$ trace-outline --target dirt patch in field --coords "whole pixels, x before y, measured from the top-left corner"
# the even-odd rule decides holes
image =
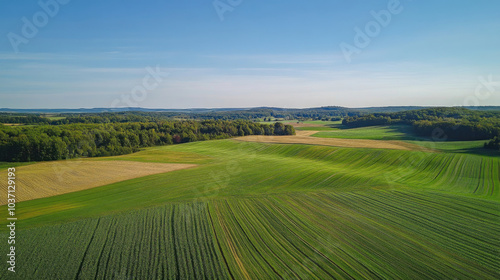
[[[322,138],[312,137],[311,136],[319,131],[296,131],[296,135],[292,136],[265,136],[259,135],[247,136],[235,138],[235,140],[244,141],[267,143],[296,144],[304,144],[319,145],[354,148],[372,148],[387,149],[408,150],[412,150],[430,152],[434,152],[436,151],[417,145],[395,140],[377,140],[355,139]]]
[[[8,126],[22,126],[25,124],[19,123],[3,123],[3,125]]]
[[[140,177],[179,170],[198,166],[194,164],[180,164],[152,163],[125,161],[104,161],[82,160],[70,160],[66,161],[44,162],[16,168],[16,188],[15,193],[17,202],[46,197],[93,188]],[[0,189],[2,194],[0,198],[0,205],[7,205],[7,173],[5,169],[0,172]]]
[[[294,136],[298,136],[301,137],[299,136],[305,137],[310,136],[316,133],[318,133],[318,131],[309,131],[305,130],[303,131],[296,131],[296,135]]]

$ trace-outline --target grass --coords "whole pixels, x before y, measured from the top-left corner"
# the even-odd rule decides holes
[[[479,140],[477,141],[404,141],[406,142],[433,149],[443,152],[463,153],[480,155],[484,156],[493,157],[500,157],[500,151],[496,151],[484,148],[484,144],[488,140]]]
[[[342,124],[342,121],[324,121],[316,120],[312,120],[310,121],[301,121],[301,123],[308,124],[316,125],[321,126],[329,126],[334,127],[338,126]]]
[[[48,162],[39,163],[16,168],[17,181],[16,184],[23,187],[17,189],[16,194],[17,198],[17,202],[52,196],[65,193],[73,192],[109,184],[130,179],[142,177],[153,174],[169,172],[186,168],[191,168],[197,165],[189,164],[176,164],[154,163],[126,161],[100,161],[86,159],[82,160],[75,160]],[[7,193],[8,187],[7,180],[0,181],[0,192]],[[0,177],[7,177],[7,168],[0,170]],[[0,205],[7,205],[7,197],[0,197]]]
[[[306,145],[269,144],[220,140],[151,148],[132,155],[119,156],[120,160],[167,162],[197,162],[200,167],[143,177],[78,192],[23,202],[17,205],[19,249],[19,279],[146,279],[150,278],[223,279],[276,279],[280,278],[319,279],[344,278],[367,279],[381,278],[432,279],[498,279],[500,266],[499,214],[500,202],[500,158],[460,153],[428,153],[412,151],[342,148]],[[1,237],[6,238],[5,224],[1,224]],[[0,278],[6,278],[5,270],[0,272]]]
[[[472,149],[483,148],[484,143],[488,141],[484,140],[472,141],[433,141],[435,142],[427,141],[417,141],[408,141],[407,142],[423,146],[430,147],[443,151],[456,152],[466,151]]]
[[[298,123],[296,122],[298,121],[292,121],[290,122],[284,122],[285,124],[289,124],[294,126],[296,130],[318,131],[330,131],[335,130],[342,127],[342,121],[305,121]]]
[[[294,136],[263,136],[259,135],[255,136],[247,136],[235,138],[236,140],[241,141],[265,143],[290,144],[320,145],[328,146],[352,148],[367,148],[388,149],[405,150],[428,151],[432,152],[433,151],[417,145],[400,141],[373,140],[363,139],[349,139],[327,138],[310,137],[314,132],[301,131],[296,133]]]
[[[483,146],[487,140],[471,141],[432,141],[431,139],[417,136],[413,133],[411,126],[405,125],[375,126],[356,128],[344,128],[340,125],[336,125],[337,128],[325,127],[310,127],[298,128],[305,130],[316,130],[321,132],[313,134],[312,137],[327,138],[352,139],[390,140],[400,140],[427,148],[443,152],[463,153],[497,157],[500,156],[500,152],[484,149]]]
[[[273,124],[276,122],[282,122],[283,124],[292,125],[294,126],[296,130],[302,130],[325,131],[330,131],[338,128],[342,126],[342,121],[326,121],[314,120],[308,121],[288,120],[274,120],[270,122],[264,121],[259,121],[259,123],[264,124]]]
[[[110,160],[137,161],[141,162],[164,163],[177,163],[200,164],[210,162],[211,157],[195,153],[186,152],[178,151],[169,151],[167,154],[164,147],[153,147],[151,148],[145,149],[139,153],[137,153],[119,156],[96,158],[93,160]]]
[[[9,126],[22,126],[25,124],[19,123],[2,123],[2,125]]]
[[[369,149],[351,149],[320,146],[252,143],[229,140],[221,140],[163,147],[156,152],[158,159],[180,150],[214,158],[211,162],[192,169],[147,176],[83,191],[20,203],[18,214],[26,227],[35,226],[79,218],[96,217],[105,214],[110,210],[118,211],[154,206],[177,201],[187,201],[200,198],[209,199],[220,197],[258,195],[270,193],[353,191],[357,190],[405,188],[450,191],[463,194],[473,194],[489,199],[499,200],[499,158],[494,158],[463,154],[448,154]],[[79,207],[46,215],[40,209],[50,209],[50,205],[69,204],[79,205]],[[27,218],[22,215],[32,216],[32,212],[40,212],[39,216]]]
[[[51,121],[62,120],[67,118],[65,117],[61,117],[47,116],[46,118],[50,120]]]
[[[327,126],[312,126],[308,127],[304,126],[306,127],[295,127],[296,130],[313,131],[332,131],[337,129]]]
[[[14,167],[30,165],[36,163],[34,162],[0,162],[0,170],[4,170],[5,169]]]
[[[120,214],[21,231],[18,262],[28,264],[17,272],[18,279],[51,279],[49,275],[57,275],[58,279],[173,279],[177,278],[196,279],[266,279],[281,278],[317,279],[347,278],[362,279],[385,278],[433,279],[454,278],[497,279],[500,258],[497,252],[499,244],[496,234],[500,230],[495,213],[499,203],[432,192],[391,191],[350,192],[332,194],[316,193],[286,195],[266,195],[257,197],[216,199],[204,202],[177,203]],[[4,269],[0,274],[4,278],[7,273]],[[65,265],[48,265],[55,262]]]
[[[328,138],[355,139],[387,140],[413,140],[418,137],[413,135],[411,126],[401,125],[394,125],[392,126],[376,126],[357,128],[341,129],[337,129],[329,131],[320,132],[313,135],[313,137]]]

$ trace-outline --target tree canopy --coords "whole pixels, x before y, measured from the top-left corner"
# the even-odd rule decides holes
[[[46,125],[13,127],[7,126],[0,126],[0,161],[43,161],[65,159],[80,157],[90,157],[119,155],[134,152],[143,147],[184,143],[188,142],[230,138],[235,136],[256,135],[292,135],[296,133],[292,126],[280,123],[270,124],[262,124],[244,120],[229,121],[225,120],[212,120],[196,121],[185,121],[132,122],[122,123]]]
[[[401,124],[405,124],[412,125],[415,133],[420,136],[427,137],[433,137],[437,134],[441,135],[439,140],[481,140],[490,139],[496,136],[500,136],[500,112],[496,111],[475,111],[464,108],[435,108],[419,110],[415,110],[393,113],[385,113],[371,114],[362,116],[348,117],[343,120],[344,125],[350,127],[360,127],[380,125]]]

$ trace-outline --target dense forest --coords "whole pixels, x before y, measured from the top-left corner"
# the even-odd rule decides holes
[[[339,120],[345,117],[351,117],[358,116],[373,112],[390,112],[406,110],[410,107],[352,108],[348,108],[336,106],[328,106],[326,107],[300,109],[293,109],[270,107],[266,107],[246,109],[196,109],[176,110],[158,109],[158,110],[138,108],[120,109],[121,111],[108,111],[104,108],[99,111],[96,109],[89,109],[89,112],[74,112],[28,113],[30,112],[20,113],[10,112],[0,113],[0,123],[14,123],[29,124],[40,123],[55,125],[77,123],[103,123],[126,122],[154,122],[174,119],[195,120],[232,120],[281,119],[286,119]],[[36,117],[36,119],[29,120],[24,116],[29,116]]]
[[[353,110],[340,107],[325,107],[313,109],[292,109],[270,108],[257,108],[249,110],[216,111],[190,112],[152,112],[136,111],[114,112],[86,113],[62,113],[52,114],[0,113],[0,123],[39,124],[48,124],[55,125],[81,123],[113,123],[120,122],[124,123],[129,122],[153,122],[164,121],[173,119],[194,120],[252,120],[268,118],[291,119],[338,120],[346,116],[356,116],[363,113]]]
[[[343,121],[344,125],[350,127],[360,127],[380,125],[401,124],[405,124],[412,125],[415,133],[420,136],[434,138],[437,140],[461,140],[465,141],[472,140],[485,140],[500,136],[500,111],[475,111],[464,108],[456,108],[436,108],[390,113],[382,113],[351,117],[346,117]]]
[[[5,109],[5,113],[0,113],[0,123],[37,124],[49,124],[54,125],[78,123],[155,122],[174,119],[191,120],[241,120],[274,119],[297,120],[339,120],[343,118],[353,119],[363,116],[378,116],[383,115],[392,116],[392,119],[399,119],[402,117],[397,114],[420,111],[421,107],[382,107],[360,108],[348,108],[336,106],[327,106],[315,108],[295,109],[268,107],[241,109],[187,109],[183,110],[167,109],[123,108],[108,109],[104,108],[88,109],[75,109],[70,112],[59,112],[59,110],[42,110],[38,113],[30,112],[34,110],[25,110],[21,113],[11,109]],[[473,111],[484,112],[489,112],[500,111],[499,107],[486,106],[484,107],[475,107]]]
[[[41,116],[37,114],[22,114],[14,113],[16,114],[10,113],[1,113],[0,116],[0,123],[17,124],[49,124],[50,120]]]
[[[16,127],[0,125],[0,161],[12,161],[16,162],[35,161],[43,161],[65,159],[80,157],[90,157],[120,155],[135,152],[140,148],[158,145],[165,145],[207,140],[228,138],[236,136],[255,135],[292,135],[296,133],[292,126],[279,123],[269,124],[261,124],[244,120],[229,121],[217,120],[206,120],[204,121],[174,121],[111,123],[99,124],[75,124],[53,125],[22,126]]]
[[[21,126],[0,125],[0,161],[38,161],[64,159],[79,157],[109,156],[130,153],[144,147],[233,137],[247,135],[285,135],[296,134],[293,127],[279,123],[266,125],[254,121],[258,119],[268,121],[278,118],[287,119],[300,119],[343,120],[343,124],[348,127],[358,127],[379,125],[402,124],[411,125],[417,135],[438,140],[491,140],[485,144],[485,148],[500,150],[500,110],[471,110],[464,108],[436,108],[369,114],[340,107],[320,107],[322,108],[302,109],[259,108],[248,110],[185,112],[106,112],[82,114],[78,113],[40,114],[14,113],[0,113],[0,123],[11,124],[25,124]]]

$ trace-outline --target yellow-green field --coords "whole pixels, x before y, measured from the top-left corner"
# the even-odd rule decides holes
[[[234,140],[217,140],[151,148],[134,154],[110,158],[96,159],[88,162],[109,164],[142,162],[146,164],[169,163],[198,165],[192,168],[151,175],[84,190],[17,203],[16,209],[18,220],[18,279],[446,279],[498,279],[500,268],[500,158],[449,151],[433,152],[387,149],[334,147],[321,145],[263,143]],[[6,239],[5,225],[1,224],[1,238]],[[0,271],[0,278],[6,279],[7,271]]]
[[[349,139],[327,138],[323,138],[311,137],[318,133],[318,131],[311,131],[307,130],[305,131],[297,131],[296,135],[290,136],[272,136],[254,135],[235,138],[236,140],[243,141],[266,143],[298,144],[320,145],[341,147],[358,148],[390,149],[424,151],[433,152],[433,150],[420,145],[418,145],[401,141],[391,140],[381,140],[359,139]]]
[[[191,164],[176,164],[154,163],[131,161],[121,161],[69,160],[65,161],[46,162],[33,164],[16,168],[17,181],[16,202],[24,201],[68,193],[106,185],[135,178],[143,177],[149,175],[174,171],[182,169],[195,167],[197,165]],[[0,181],[0,191],[7,194],[7,180]],[[0,205],[7,205],[7,198],[2,196],[0,200]],[[0,175],[3,179],[7,177],[7,169],[0,171]]]

